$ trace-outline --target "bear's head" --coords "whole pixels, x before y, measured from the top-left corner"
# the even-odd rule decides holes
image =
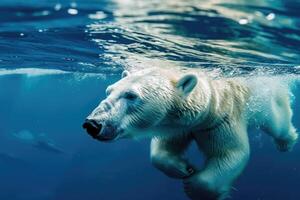
[[[106,90],[106,94],[107,96],[91,114],[87,118],[83,126],[92,137],[101,141],[110,141],[122,138],[135,138],[151,134],[154,137],[158,127],[162,127],[170,122],[170,118],[174,118],[174,114],[178,110],[177,106],[192,92],[197,83],[197,76],[190,74],[184,75],[178,79],[176,74],[169,73],[167,70],[153,68],[139,71],[131,74],[127,71],[122,72],[122,79],[112,85],[108,86]]]

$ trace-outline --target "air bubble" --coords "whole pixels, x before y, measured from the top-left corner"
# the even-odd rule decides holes
[[[239,24],[243,25],[248,24],[249,21],[247,21],[249,20],[244,18],[239,20]]]
[[[61,4],[57,4],[54,6],[54,10],[59,11],[62,7],[62,5]]]
[[[69,8],[71,9],[68,9],[68,13],[71,15],[77,15],[78,14],[78,10],[73,8]]]
[[[266,19],[270,21],[274,19],[275,19],[275,14],[273,13],[271,13],[267,15],[266,18]]]

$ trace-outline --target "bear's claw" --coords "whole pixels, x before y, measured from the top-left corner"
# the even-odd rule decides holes
[[[288,152],[292,151],[293,148],[296,143],[297,143],[298,139],[298,135],[299,134],[296,133],[292,134],[289,138],[283,139],[275,139],[275,142],[278,150],[282,152]]]
[[[191,178],[187,178],[183,181],[184,185],[184,190],[186,194],[190,199],[195,200],[218,200],[222,200],[228,197],[228,192],[224,191],[223,192],[215,191],[212,186],[211,184],[204,180],[199,176],[196,173],[195,175],[190,177]]]

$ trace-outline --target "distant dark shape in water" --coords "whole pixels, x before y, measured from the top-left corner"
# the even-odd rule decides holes
[[[61,154],[65,153],[61,148],[57,147],[54,143],[48,141],[44,141],[40,140],[42,141],[38,141],[32,144],[34,147],[40,150],[49,152],[57,154]]]
[[[35,140],[36,136],[33,133],[28,130],[22,130],[16,133],[11,134],[17,139],[24,142],[29,142],[29,143]]]
[[[23,130],[19,132],[13,134],[13,136],[23,142],[30,144],[37,149],[48,152],[56,154],[61,154],[65,153],[63,149],[59,147],[51,140],[44,134],[35,134],[31,132],[28,130]]]

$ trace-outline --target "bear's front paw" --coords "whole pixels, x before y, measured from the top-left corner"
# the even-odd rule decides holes
[[[217,188],[208,180],[198,175],[191,176],[193,177],[188,178],[183,181],[184,185],[184,188],[185,192],[190,199],[195,200],[221,200],[226,199],[227,196],[228,198],[228,190],[224,189]]]
[[[153,156],[151,159],[153,165],[168,176],[172,178],[182,179],[185,178],[190,177],[195,171],[195,169],[184,160],[176,157],[170,156],[165,156],[159,155],[161,156]]]
[[[282,152],[285,152],[292,151],[293,148],[296,143],[297,143],[298,139],[298,134],[294,132],[294,133],[291,134],[287,137],[283,139],[279,138],[280,139],[275,139],[275,142],[278,150]]]

